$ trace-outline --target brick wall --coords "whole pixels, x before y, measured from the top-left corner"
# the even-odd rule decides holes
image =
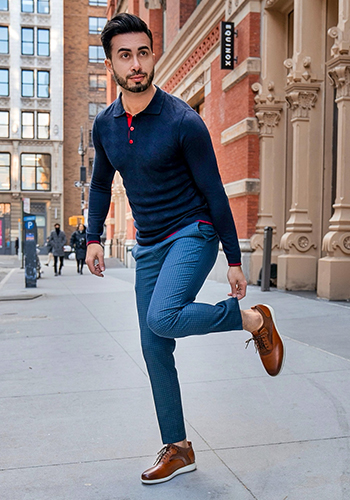
[[[88,147],[89,131],[92,127],[92,120],[89,120],[89,102],[107,102],[105,93],[89,92],[89,73],[98,74],[105,74],[104,64],[89,64],[88,60],[89,44],[96,45],[100,44],[99,35],[89,35],[89,16],[106,17],[106,8],[88,6],[88,0],[65,0],[64,5],[64,229],[68,237],[76,229],[68,225],[69,216],[81,214],[81,191],[74,186],[74,182],[80,179],[81,156],[77,153],[80,141],[80,127],[84,126],[84,144]],[[85,157],[84,165],[88,168],[88,158],[93,155],[93,149],[89,148]],[[86,188],[85,199],[89,194]]]

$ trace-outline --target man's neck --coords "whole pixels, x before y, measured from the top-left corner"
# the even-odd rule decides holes
[[[152,84],[145,92],[135,93],[122,89],[122,98],[123,106],[126,112],[134,116],[144,110],[148,105],[151,101],[156,91],[156,87]]]

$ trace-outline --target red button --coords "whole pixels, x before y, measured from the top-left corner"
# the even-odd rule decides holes
[[[130,128],[130,131],[134,131],[134,127],[132,125]]]
[[[133,144],[133,140],[131,138],[129,141],[130,144]]]

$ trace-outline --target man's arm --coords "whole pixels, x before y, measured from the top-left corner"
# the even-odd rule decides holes
[[[180,142],[184,156],[193,176],[195,183],[207,202],[212,221],[222,243],[225,254],[229,263],[228,278],[231,288],[230,295],[239,299],[245,297],[247,284],[241,268],[241,254],[235,225],[228,199],[224,189],[218,168],[215,154],[209,132],[201,118],[193,110],[188,110],[185,114],[180,133]]]
[[[104,149],[99,138],[97,120],[96,118],[93,128],[92,135],[95,153],[93,172],[90,185],[89,200],[89,210],[87,236],[87,251],[86,262],[91,273],[97,276],[103,277],[102,273],[105,269],[103,253],[103,249],[100,244],[100,238],[103,231],[103,226],[108,213],[111,197],[111,188],[115,170],[109,161]]]

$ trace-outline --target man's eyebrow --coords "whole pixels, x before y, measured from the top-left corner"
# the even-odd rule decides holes
[[[118,49],[118,53],[121,52],[132,52],[132,50],[128,48],[124,48],[122,47]],[[145,50],[145,49],[150,50],[150,48],[149,47],[145,45],[146,46],[142,46],[137,49],[138,51]]]

